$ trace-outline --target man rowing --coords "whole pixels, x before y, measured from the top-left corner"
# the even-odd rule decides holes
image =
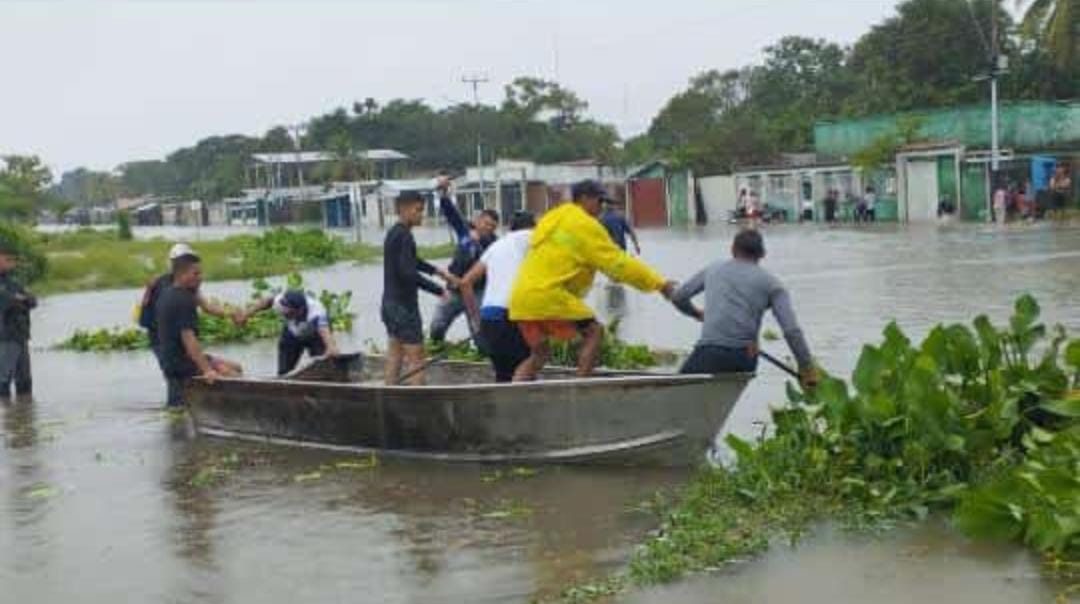
[[[511,294],[509,308],[510,319],[518,323],[523,337],[530,349],[530,356],[515,369],[514,381],[534,380],[550,356],[549,338],[566,341],[579,336],[583,339],[578,351],[578,376],[589,376],[598,361],[604,328],[595,320],[595,313],[582,301],[592,285],[597,270],[615,281],[627,283],[642,291],[659,292],[669,298],[675,285],[644,263],[618,248],[597,218],[608,195],[603,186],[595,180],[585,180],[572,186],[572,202],[564,203],[546,213],[530,236],[530,248],[520,269]]]
[[[789,294],[779,280],[758,265],[766,254],[762,235],[756,230],[746,229],[737,234],[731,247],[732,259],[717,261],[698,272],[673,293],[671,300],[680,311],[703,322],[701,335],[691,354],[680,369],[680,373],[701,373],[752,372],[756,370],[758,355],[758,339],[762,318],[766,310],[772,311],[798,364],[801,384],[811,388],[819,381],[809,349],[792,307]],[[703,291],[705,295],[705,310],[695,307],[691,299]]]

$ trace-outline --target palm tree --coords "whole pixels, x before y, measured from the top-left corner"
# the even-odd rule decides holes
[[[1056,66],[1064,71],[1069,71],[1073,65],[1080,48],[1080,0],[1016,0],[1016,4],[1019,8],[1028,3],[1021,26],[1024,34],[1041,41],[1049,51],[1054,60]]]

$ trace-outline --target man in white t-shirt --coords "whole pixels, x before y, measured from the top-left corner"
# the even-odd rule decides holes
[[[329,317],[325,307],[315,298],[300,290],[290,290],[274,296],[265,298],[237,316],[237,321],[241,324],[245,322],[255,313],[271,309],[283,319],[284,323],[278,346],[278,375],[283,375],[294,370],[305,350],[313,357],[339,355],[336,343],[331,332]]]
[[[529,239],[536,221],[529,212],[517,212],[510,221],[511,233],[493,243],[463,277],[460,286],[460,291],[470,318],[470,322],[484,353],[490,357],[496,376],[496,382],[510,382],[517,366],[530,356],[530,350],[516,324],[509,320],[508,308],[510,295],[520,266],[529,248]],[[481,304],[477,303],[473,285],[486,276],[486,283]]]

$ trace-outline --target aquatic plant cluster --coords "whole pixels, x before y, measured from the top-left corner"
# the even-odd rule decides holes
[[[282,329],[281,319],[271,309],[254,314],[244,326],[237,326],[231,319],[217,317],[199,312],[200,339],[206,343],[233,343],[278,337]],[[58,344],[57,348],[85,352],[136,350],[150,347],[145,330],[137,327],[114,327],[94,330],[76,330],[73,335]],[[355,315],[350,309],[352,291],[334,292],[322,290],[317,297],[327,310],[332,329],[337,332],[351,332]],[[259,278],[252,283],[251,300],[258,300],[280,292],[282,288],[272,286],[267,280]],[[286,288],[303,289],[303,278],[297,273],[293,273],[286,279]],[[238,310],[227,305],[232,310]]]
[[[619,328],[619,321],[614,321],[606,327],[601,347],[599,366],[610,369],[627,370],[643,369],[657,366],[671,355],[652,350],[647,345],[627,343],[618,336]],[[452,342],[444,342],[440,343],[428,342],[427,349],[429,354],[446,354],[448,359],[466,361],[485,361],[486,357],[478,350],[472,341]],[[550,365],[569,367],[576,367],[578,347],[576,342],[556,342],[552,344]]]
[[[762,551],[776,538],[796,539],[813,521],[838,520],[849,526],[882,528],[905,519],[920,519],[933,512],[948,514],[959,529],[972,536],[1016,541],[1043,552],[1055,573],[1074,583],[1080,579],[1080,341],[1069,338],[1062,326],[1050,328],[1039,322],[1040,309],[1034,298],[1021,296],[1006,327],[995,326],[983,315],[970,325],[938,325],[916,346],[894,323],[886,326],[881,344],[865,346],[849,383],[827,375],[816,390],[808,393],[789,385],[786,404],[772,411],[772,430],[751,441],[732,435],[725,439],[735,457],[727,467],[703,470],[672,505],[665,505],[660,528],[634,555],[627,573],[565,591],[563,601],[581,601],[609,595],[628,586],[670,581],[691,572],[713,569]]]

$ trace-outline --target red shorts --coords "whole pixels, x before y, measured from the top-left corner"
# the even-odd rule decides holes
[[[519,321],[518,326],[523,338],[530,348],[535,348],[548,339],[567,341],[581,335],[595,323],[595,319],[587,319],[583,320],[549,320]]]

